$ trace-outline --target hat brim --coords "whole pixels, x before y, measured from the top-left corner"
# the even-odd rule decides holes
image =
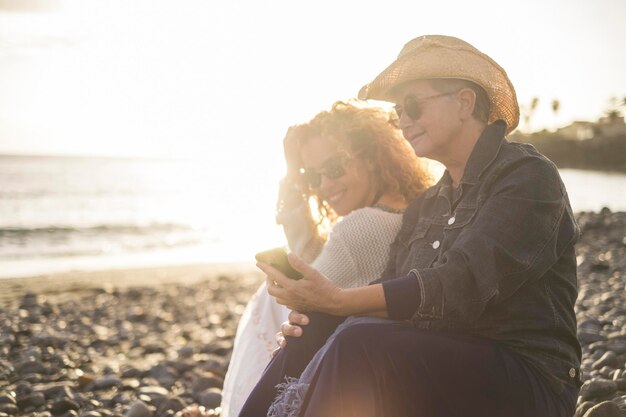
[[[371,99],[387,101],[393,101],[392,92],[394,88],[406,82],[422,79],[446,78],[467,80],[473,82],[485,89],[490,101],[489,124],[501,118],[507,125],[507,133],[513,131],[519,123],[519,108],[514,88],[504,70],[489,57],[467,44],[471,48],[463,47],[454,48],[437,42],[431,42],[402,55],[378,75],[373,81],[361,88],[358,95],[359,99]]]

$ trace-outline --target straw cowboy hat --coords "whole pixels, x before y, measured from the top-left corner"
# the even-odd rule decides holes
[[[361,88],[358,97],[363,100],[368,99],[391,101],[391,89],[405,82],[418,79],[449,78],[461,79],[471,81],[481,86],[486,91],[490,101],[489,123],[502,118],[507,124],[507,134],[517,127],[519,120],[519,108],[514,88],[504,69],[488,56],[466,42],[455,37],[439,35],[426,35],[411,40],[404,46],[396,60],[376,77],[373,81]]]

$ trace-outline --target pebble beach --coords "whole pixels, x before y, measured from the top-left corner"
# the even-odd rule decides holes
[[[221,390],[231,351],[238,320],[247,302],[264,277],[250,264],[225,264],[95,272],[79,272],[37,277],[0,280],[0,417],[19,416],[46,417],[160,417],[173,416],[188,405],[204,406],[210,415],[220,416]],[[598,213],[578,213],[577,218],[583,234],[577,248],[579,293],[576,309],[579,339],[583,347],[582,382],[575,417],[626,416],[626,213],[612,213],[606,209]]]

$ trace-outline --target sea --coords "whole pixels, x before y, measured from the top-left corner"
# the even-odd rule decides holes
[[[39,156],[0,156],[0,278],[28,276],[59,272],[198,263],[251,262],[256,251],[285,244],[281,229],[275,224],[274,214],[278,177],[267,173],[233,176],[220,167],[201,160]],[[574,211],[598,211],[605,207],[615,211],[626,211],[626,174],[561,168],[560,173],[567,188]],[[440,175],[441,167],[434,167],[434,175]]]

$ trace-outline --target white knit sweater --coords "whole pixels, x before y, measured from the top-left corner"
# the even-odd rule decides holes
[[[380,278],[389,258],[389,248],[400,229],[403,214],[389,212],[377,207],[366,207],[353,211],[336,223],[325,244],[317,257],[312,261],[311,265],[340,287],[345,288],[363,286],[376,279]],[[310,230],[303,230],[302,215],[291,212],[292,216],[281,218],[291,250],[298,254],[304,253],[306,245],[311,246],[311,242],[315,241]]]

